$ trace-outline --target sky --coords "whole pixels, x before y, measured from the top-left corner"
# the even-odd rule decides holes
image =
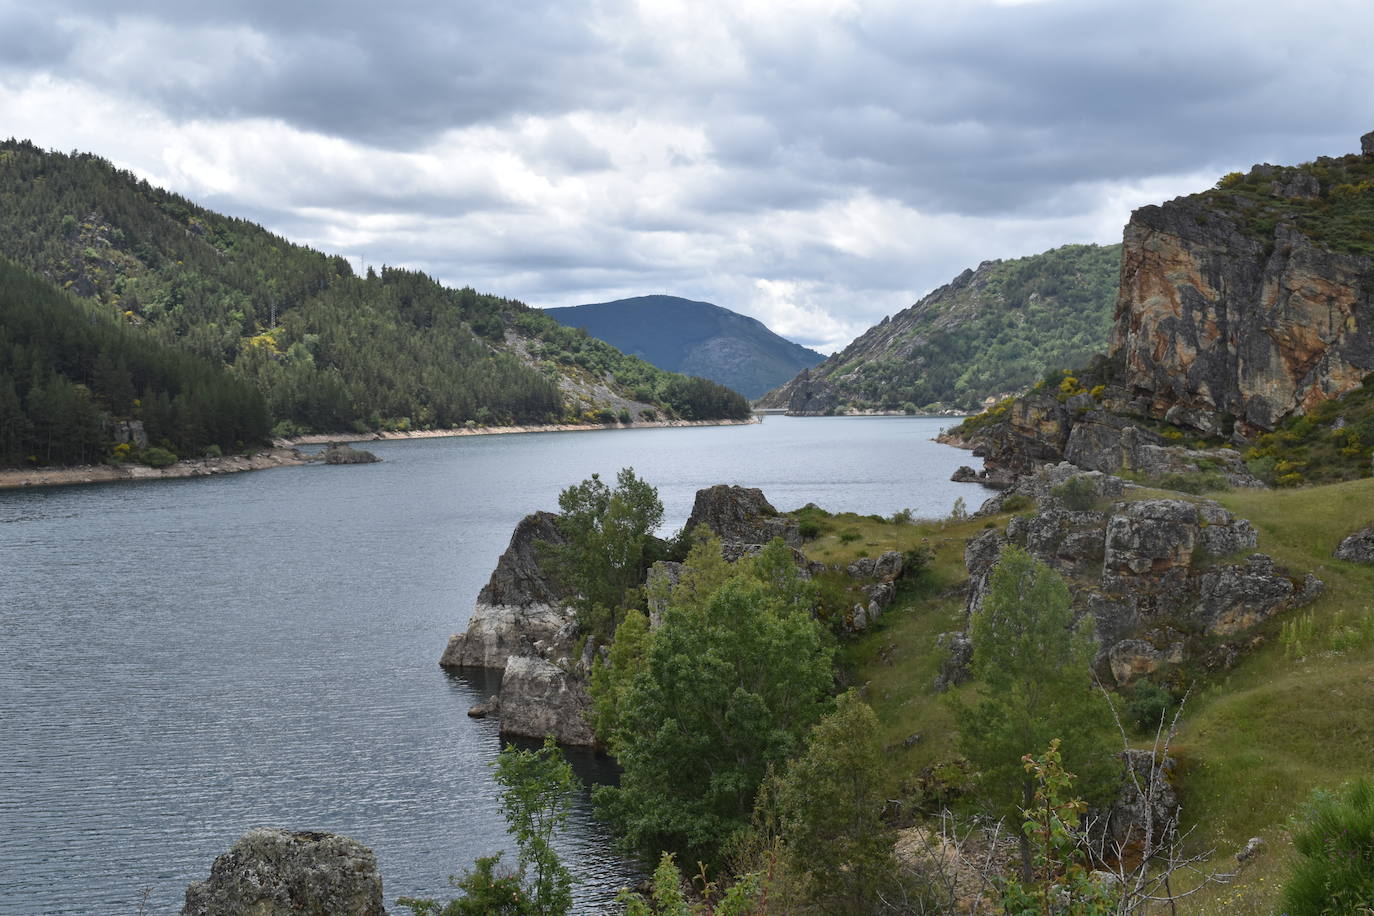
[[[1374,129],[1374,4],[1366,0],[1119,0],[420,0],[305,2],[294,0],[43,0],[0,0],[0,132],[53,149],[89,151],[220,212],[249,219],[298,242],[366,264],[415,267],[442,281],[549,307],[660,293],[705,300],[754,316],[784,336],[829,353],[982,260],[1025,256],[1067,243],[1117,243],[1131,209],[1209,187],[1223,174],[1258,162],[1293,163],[1359,150],[1359,135]]]

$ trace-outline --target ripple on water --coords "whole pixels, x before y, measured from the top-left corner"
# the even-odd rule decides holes
[[[780,509],[807,503],[868,513],[912,507],[918,515],[943,515],[960,493],[974,503],[978,489],[946,480],[968,455],[928,442],[938,424],[923,420],[769,419],[763,426],[422,440],[373,444],[384,463],[348,468],[305,467],[223,477],[0,492],[0,688],[0,914],[130,914],[147,888],[150,912],[177,912],[187,882],[205,877],[213,859],[252,825],[332,830],[354,836],[378,852],[389,901],[404,894],[447,897],[446,877],[507,844],[488,765],[500,750],[494,722],[465,716],[491,686],[471,676],[447,676],[434,664],[450,633],[463,628],[474,599],[521,515],[555,505],[559,489],[596,471],[607,477],[627,465],[660,488],[670,528],[685,522],[696,488],[721,482],[760,486]],[[579,876],[578,910],[597,913],[638,870],[615,852],[583,793],[559,848]],[[613,778],[604,758],[572,755],[583,779]]]

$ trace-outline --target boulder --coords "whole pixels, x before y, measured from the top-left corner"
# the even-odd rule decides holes
[[[1200,579],[1200,593],[1196,614],[1208,635],[1227,636],[1248,630],[1282,610],[1308,603],[1316,598],[1322,590],[1322,583],[1309,573],[1301,585],[1286,577],[1276,573],[1272,559],[1263,554],[1255,554],[1248,558],[1244,566],[1223,566],[1204,572]]]
[[[1125,684],[1156,671],[1165,664],[1177,664],[1183,661],[1183,644],[1179,642],[1173,644],[1166,650],[1157,649],[1148,641],[1137,639],[1126,639],[1113,644],[1107,653],[1108,661],[1113,678],[1117,684]]]
[[[947,651],[933,685],[935,691],[942,692],[953,686],[963,683],[971,677],[971,666],[973,647],[971,639],[964,632],[942,633],[936,640],[936,646]]]
[[[1160,758],[1154,751],[1132,749],[1120,754],[1123,766],[1121,788],[1106,818],[1106,852],[1118,858],[1126,858],[1141,854],[1147,844],[1155,851],[1167,846],[1176,836],[1180,804],[1176,792],[1170,781],[1177,762],[1171,757]]]
[[[514,656],[508,660],[502,680],[500,703],[500,731],[503,736],[517,736],[538,739],[551,736],[561,744],[576,746],[591,746],[595,744],[595,735],[587,720],[590,703],[585,680],[541,658],[530,656]]]
[[[254,828],[241,837],[228,852],[215,859],[208,880],[188,885],[182,916],[385,916],[381,878],[373,852],[353,839],[329,833],[289,831],[271,828]]]
[[[1363,529],[1343,539],[1336,549],[1334,555],[1338,559],[1350,562],[1366,564],[1374,563],[1374,527]]]
[[[802,543],[798,522],[781,516],[766,499],[760,489],[725,485],[717,485],[697,491],[692,512],[685,527],[689,531],[702,525],[719,537],[723,544],[765,545],[778,536],[792,548],[799,548]]]
[[[478,719],[485,718],[491,715],[499,714],[500,710],[500,696],[492,695],[485,701],[474,705],[470,707],[467,713],[469,717]]]
[[[556,525],[556,515],[540,511],[521,519],[489,580],[479,594],[465,634],[454,634],[439,662],[442,667],[477,667],[504,668],[508,656],[526,654],[558,655],[569,650],[576,638],[576,619],[563,590],[547,567],[547,558],[542,555],[538,543],[562,544],[565,540]]]
[[[381,460],[373,453],[365,450],[355,449],[346,444],[336,443],[331,443],[323,453],[323,462],[328,465],[342,465],[375,463]]]

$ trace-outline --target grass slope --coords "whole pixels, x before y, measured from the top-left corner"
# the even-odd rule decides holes
[[[1180,787],[1193,850],[1213,850],[1209,865],[1219,872],[1237,872],[1234,855],[1252,835],[1266,839],[1265,852],[1245,866],[1230,885],[1207,889],[1179,904],[1183,914],[1273,913],[1290,854],[1285,825],[1314,787],[1333,787],[1374,770],[1374,569],[1333,559],[1332,553],[1342,537],[1374,522],[1374,480],[1366,479],[1314,487],[1208,494],[1257,526],[1260,550],[1295,570],[1312,570],[1327,586],[1314,604],[1268,623],[1257,631],[1254,650],[1231,671],[1201,679],[1190,698],[1173,751],[1180,762]],[[893,792],[901,793],[923,784],[922,772],[954,759],[957,724],[948,704],[932,687],[943,654],[934,647],[934,636],[962,626],[965,542],[991,524],[1004,526],[1008,517],[898,525],[867,518],[834,516],[824,536],[807,544],[807,556],[830,563],[851,561],[861,553],[926,545],[934,558],[922,583],[906,589],[871,631],[845,645],[841,654],[852,682],[864,685],[880,721]],[[908,748],[902,742],[915,733],[924,737]],[[842,542],[841,531],[859,535]]]

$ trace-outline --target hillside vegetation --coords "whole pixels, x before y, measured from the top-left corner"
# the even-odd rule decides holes
[[[754,399],[824,359],[824,355],[782,338],[755,319],[713,304],[659,294],[601,303],[546,309],[546,313],[568,326],[585,328],[590,334],[666,370],[708,378]]]
[[[513,300],[444,287],[420,272],[388,268],[357,277],[346,260],[290,243],[247,221],[222,216],[149,184],[93,155],[46,153],[28,142],[0,142],[0,253],[159,343],[177,347],[250,381],[262,392],[278,433],[592,420],[614,421],[625,408],[700,419],[747,416],[747,403],[719,386],[666,373],[594,339],[568,333],[552,319]]]
[[[1374,479],[1289,490],[1243,490],[1212,495],[1230,510],[1256,524],[1260,549],[1291,569],[1312,570],[1326,585],[1324,594],[1308,607],[1274,618],[1257,630],[1251,651],[1228,671],[1177,671],[1172,684],[1193,683],[1172,753],[1181,762],[1177,777],[1190,852],[1206,854],[1208,869],[1227,874],[1239,871],[1233,855],[1254,835],[1264,839],[1264,851],[1228,885],[1213,887],[1178,903],[1179,914],[1273,914],[1291,857],[1286,825],[1314,788],[1332,789],[1367,774],[1374,755],[1374,568],[1333,559],[1338,541],[1374,520],[1374,502]],[[887,752],[888,796],[922,812],[959,804],[973,776],[956,751],[960,724],[951,705],[932,686],[945,655],[935,637],[963,626],[964,545],[989,527],[1004,527],[1009,515],[900,525],[874,518],[837,515],[823,522],[819,537],[807,545],[807,555],[833,564],[882,550],[925,546],[931,558],[925,577],[907,587],[874,628],[843,648],[850,680],[865,685]],[[1134,695],[1129,689],[1117,695],[1117,706],[1126,712]],[[1149,733],[1131,729],[1133,745],[1149,746]],[[1133,498],[1180,494],[1141,490]],[[956,698],[970,694],[971,684],[950,691]]]
[[[988,398],[1026,389],[1051,369],[1079,364],[1104,347],[1110,334],[1120,271],[1121,246],[1071,245],[1028,257],[1007,261],[990,261],[964,273],[906,310],[889,317],[810,372],[810,379],[827,382],[842,405],[857,409],[976,409]],[[796,380],[762,399],[763,406],[786,407]]]
[[[87,464],[106,458],[113,437],[109,417],[138,415],[150,441],[181,456],[198,455],[211,446],[226,450],[261,444],[270,432],[266,405],[256,386],[206,359],[163,344],[105,313],[93,304],[61,292],[29,272],[0,257],[0,464]],[[120,457],[139,457],[126,447]]]

